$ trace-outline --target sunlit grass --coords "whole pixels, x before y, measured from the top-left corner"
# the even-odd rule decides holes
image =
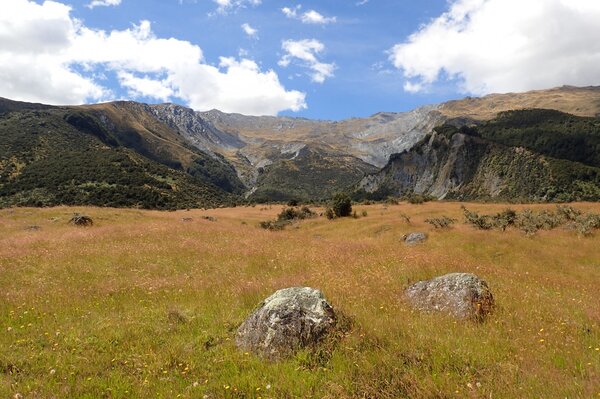
[[[87,208],[13,209],[0,210],[0,397],[11,397],[18,392],[27,398],[104,397],[212,398],[229,397],[251,398],[312,397],[342,398],[453,397],[509,398],[524,397],[597,397],[600,388],[600,237],[583,238],[570,230],[543,231],[530,238],[518,231],[478,231],[460,222],[448,231],[434,230],[423,220],[444,214],[463,221],[459,203],[429,203],[424,205],[356,206],[359,214],[366,209],[368,217],[328,221],[323,217],[297,223],[278,233],[257,228],[259,221],[276,218],[281,206],[168,212]],[[270,364],[234,348],[235,329],[259,302],[278,288],[305,285],[321,289],[336,309],[353,320],[353,329],[339,342],[328,361],[316,361],[304,351],[288,361]],[[410,282],[454,271],[474,272],[489,282],[498,302],[498,309],[483,325],[460,322],[438,315],[414,313],[402,300],[402,291]],[[417,230],[429,232],[428,243],[408,248],[399,241],[404,234]],[[92,228],[77,228],[66,223],[74,212],[89,214],[96,222]],[[491,214],[507,206],[469,204],[469,209]],[[579,209],[600,212],[599,204],[575,204]],[[407,224],[400,214],[410,215],[412,225]],[[37,231],[26,230],[31,224],[42,227]],[[218,219],[214,222],[201,218],[208,215]]]

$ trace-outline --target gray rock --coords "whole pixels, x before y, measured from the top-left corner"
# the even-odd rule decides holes
[[[413,232],[403,236],[403,241],[404,241],[406,245],[416,245],[421,243],[427,240],[428,237],[426,233],[418,232]]]
[[[317,343],[327,335],[335,325],[336,319],[333,309],[319,290],[307,287],[296,287],[279,290],[269,297],[242,323],[237,332],[236,343],[241,350],[252,352],[267,359],[276,360],[291,355],[299,349],[311,346]]]
[[[409,287],[405,292],[406,297],[413,307],[423,311],[433,311],[446,313],[460,319],[482,320],[494,309],[494,298],[486,282],[473,274],[465,273],[451,273],[434,279],[418,282]]]

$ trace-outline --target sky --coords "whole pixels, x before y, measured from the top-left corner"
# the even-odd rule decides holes
[[[408,111],[419,106],[469,96],[550,88],[565,85],[600,85],[600,0],[249,0],[0,0],[0,97],[52,104],[82,104],[126,99],[151,103],[172,102],[203,111],[212,109],[254,115],[283,115],[332,120],[368,116],[375,113]]]

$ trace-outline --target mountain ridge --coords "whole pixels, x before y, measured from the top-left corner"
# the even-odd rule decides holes
[[[4,122],[3,138],[26,141],[42,134],[48,141],[54,137],[44,130],[44,124],[51,120],[57,129],[71,132],[68,148],[76,149],[83,137],[92,136],[103,145],[143,160],[141,175],[149,175],[143,169],[167,168],[185,181],[220,198],[237,198],[242,201],[261,201],[299,199],[305,201],[328,198],[333,192],[353,190],[357,183],[374,192],[366,181],[376,181],[375,176],[384,172],[391,161],[416,148],[426,149],[422,143],[437,127],[444,126],[483,126],[502,112],[528,109],[534,107],[573,113],[574,117],[595,117],[600,114],[600,87],[564,87],[547,90],[512,94],[495,94],[479,98],[468,98],[424,106],[408,112],[378,112],[367,118],[355,118],[339,121],[326,121],[292,117],[252,116],[225,113],[215,110],[200,112],[174,104],[147,104],[130,101],[123,101],[75,106],[53,106],[20,102],[0,98],[0,121]],[[15,155],[5,147],[0,159],[0,173],[4,173],[4,187],[13,184],[5,178],[10,168],[11,179],[28,165],[26,158],[10,161]],[[575,141],[597,140],[581,124],[583,137],[560,136],[561,125],[555,125],[554,146],[575,145]],[[447,191],[429,190],[441,197],[447,197]],[[468,135],[462,142],[471,144],[478,141]],[[521,140],[525,131],[515,131],[516,141]],[[398,194],[392,182],[387,192]],[[464,195],[478,197],[476,191],[469,191]],[[47,156],[64,156],[59,148],[56,153]],[[449,154],[435,154],[439,160]],[[170,189],[177,192],[177,184],[172,184]],[[110,167],[100,162],[99,168]],[[92,186],[107,183],[91,182]],[[442,142],[439,138],[430,144]],[[97,142],[92,148],[101,148]],[[528,148],[534,154],[537,148]],[[484,185],[489,183],[481,180],[479,184]],[[62,138],[57,130],[57,140]]]

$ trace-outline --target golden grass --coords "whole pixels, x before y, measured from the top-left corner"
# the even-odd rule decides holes
[[[424,219],[445,214],[463,221],[459,203],[429,203],[424,205],[354,206],[359,214],[366,209],[368,217],[331,221],[321,218],[305,221],[278,233],[257,228],[258,221],[276,218],[281,206],[168,212],[89,208],[7,209],[0,212],[0,397],[11,397],[18,392],[26,398],[148,398],[292,398],[297,397],[356,398],[467,398],[592,398],[600,394],[600,238],[582,238],[574,231],[559,229],[527,237],[518,231],[478,231],[461,223],[447,231],[433,231]],[[336,309],[353,320],[353,330],[339,342],[328,360],[303,352],[288,361],[270,364],[234,348],[235,329],[257,304],[276,289],[303,284],[321,289]],[[413,312],[402,300],[403,289],[411,282],[454,271],[473,272],[487,280],[497,298],[498,310],[483,324],[457,322],[447,317]],[[415,230],[427,231],[431,237],[425,245],[407,248],[400,241],[401,236]],[[93,216],[95,227],[79,228],[66,224],[74,211]],[[468,204],[469,209],[491,214],[507,206]],[[600,212],[599,204],[574,204],[582,210]],[[400,213],[411,216],[412,225],[408,225]],[[39,232],[25,229],[29,225],[41,226]],[[210,214],[217,222],[201,218]]]

